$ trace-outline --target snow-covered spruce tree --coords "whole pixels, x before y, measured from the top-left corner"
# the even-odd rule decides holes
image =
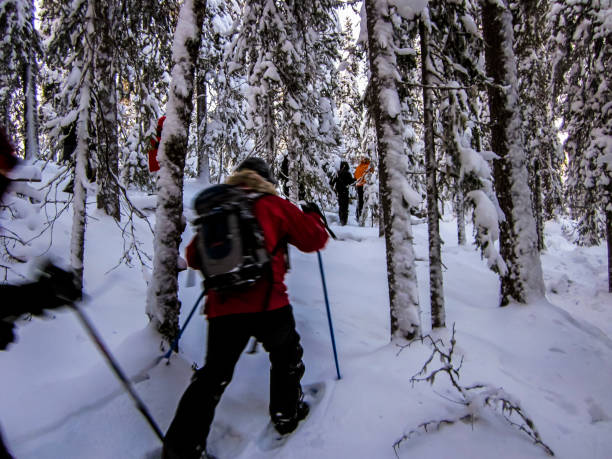
[[[274,0],[256,0],[244,3],[239,32],[233,39],[231,45],[231,54],[228,71],[241,73],[247,77],[246,96],[248,102],[247,119],[247,128],[255,140],[254,153],[262,157],[272,164],[276,155],[276,132],[278,111],[275,105],[275,95],[282,92],[281,82],[277,67],[278,59],[286,58],[292,47],[284,51],[278,48],[287,41],[286,19]]]
[[[555,94],[560,101],[563,120],[562,130],[568,134],[564,147],[569,160],[567,185],[572,215],[578,220],[577,228],[578,232],[577,242],[586,245],[596,245],[605,232],[607,240],[609,259],[609,288],[612,292],[612,89],[609,76],[612,63],[610,16],[612,12],[609,2],[584,0],[572,1],[559,0],[553,5],[550,18],[552,24],[554,55]]]
[[[341,131],[336,122],[336,105],[333,97],[337,87],[337,74],[336,65],[339,58],[340,36],[338,32],[338,21],[334,7],[336,3],[330,0],[318,0],[310,2],[288,2],[292,16],[297,26],[292,31],[293,36],[290,40],[299,59],[282,72],[286,79],[287,96],[283,100],[283,118],[289,121],[288,134],[288,153],[290,158],[295,157],[295,164],[289,163],[289,173],[297,187],[297,197],[301,200],[327,201],[331,196],[327,172],[332,167],[330,157],[339,151],[341,140]]]
[[[95,130],[95,119],[94,70],[97,41],[95,11],[95,1],[85,1],[68,4],[51,0],[42,0],[40,4],[41,8],[41,31],[46,43],[45,56],[45,70],[43,92],[46,102],[42,109],[46,121],[44,128],[47,134],[49,152],[46,156],[62,158],[68,161],[73,172],[73,182],[67,187],[72,191],[73,217],[70,255],[73,268],[82,283],[85,245],[85,235],[87,215],[86,206],[88,192],[92,189],[89,179],[92,171],[91,160],[96,151],[96,142],[93,138]],[[59,153],[63,142],[70,150]]]
[[[333,8],[334,2],[327,0],[312,2],[275,2],[271,0],[261,0],[247,3],[244,8],[240,32],[232,43],[233,51],[231,69],[243,69],[248,81],[247,97],[248,107],[247,127],[255,139],[254,152],[272,164],[277,160],[282,163],[278,153],[287,150],[289,197],[295,201],[308,197],[312,198],[315,190],[327,185],[327,178],[319,166],[326,161],[322,152],[336,147],[339,141],[339,132],[334,123],[334,105],[332,99],[334,79],[333,60],[337,56],[336,20]]]
[[[402,135],[403,127],[400,117],[400,102],[397,90],[398,73],[395,52],[396,48],[395,43],[396,38],[388,0],[365,0],[363,6],[367,23],[367,38],[371,80],[372,104],[371,110],[376,126],[379,161],[380,191],[386,244],[387,268],[391,315],[391,337],[411,339],[420,335],[419,306],[415,258],[410,217],[410,206],[417,204],[419,200],[412,189],[408,186],[406,178],[407,162],[403,149]]]
[[[476,41],[480,51],[482,41],[477,35],[477,30],[470,8],[470,2],[465,0],[460,2],[438,2],[430,4],[428,17],[431,36],[431,62],[428,68],[432,86],[437,89],[433,92],[436,99],[434,117],[435,117],[436,137],[440,137],[437,167],[440,173],[438,184],[441,202],[452,201],[457,223],[458,241],[460,245],[466,244],[465,227],[465,213],[466,201],[463,187],[464,181],[460,174],[460,158],[457,151],[455,133],[460,124],[463,129],[470,116],[470,108],[465,88],[475,84],[478,71],[474,71],[479,54],[474,50]]]
[[[538,236],[538,249],[544,249],[544,222],[555,216],[562,207],[561,167],[563,160],[563,155],[552,115],[552,95],[551,91],[552,65],[545,34],[546,28],[546,18],[551,3],[547,0],[527,1],[512,1],[509,6],[513,14],[515,35],[515,49],[518,65],[520,105],[523,123],[524,143],[529,166],[529,181],[532,194],[534,214]]]
[[[119,0],[89,0],[94,2],[94,8],[96,31],[96,49],[94,63],[94,92],[96,100],[96,132],[97,154],[97,172],[96,176],[97,188],[96,195],[97,207],[116,220],[120,220],[119,191],[119,158],[117,88],[116,82],[117,78],[116,31],[120,27],[117,23]]]
[[[204,146],[209,160],[211,179],[214,183],[221,183],[224,178],[252,147],[249,143],[250,139],[246,133],[245,119],[246,103],[240,89],[244,83],[244,79],[235,73],[229,75],[225,66],[220,69],[214,89],[210,84],[208,89],[214,97],[209,105]]]
[[[23,0],[6,0],[0,3],[0,36],[4,37],[0,42],[0,114],[6,129],[14,137],[18,132],[14,128],[20,126],[24,147],[23,152],[26,159],[38,158],[39,153],[37,100],[36,94],[37,90],[36,86],[38,69],[37,57],[40,53],[40,43],[38,34],[34,27],[34,2]]]
[[[361,24],[362,33],[356,44],[353,35],[353,24],[347,17],[342,35],[342,52],[341,61],[338,67],[338,89],[336,93],[336,101],[342,134],[343,152],[349,163],[358,163],[362,155],[370,158],[373,171],[366,175],[366,183],[364,187],[364,203],[362,212],[359,219],[359,224],[363,226],[369,222],[372,226],[379,221],[380,206],[378,173],[375,130],[374,123],[365,103],[365,96],[359,82],[368,80],[367,67],[367,29],[365,21]]]
[[[68,30],[81,30],[83,21],[84,9],[72,10],[71,5],[53,0],[41,0],[40,5],[40,31],[45,43],[40,77],[42,93],[41,114],[42,152],[46,159],[54,159],[61,163],[69,163],[74,165],[73,153],[76,145],[76,130],[77,104],[75,100],[79,90],[79,73],[76,69],[71,75],[72,62],[71,53],[80,54],[83,48],[77,42],[79,33],[71,35]]]
[[[544,294],[544,287],[541,264],[537,244],[537,235],[528,184],[528,173],[521,129],[522,125],[518,100],[517,64],[513,49],[514,38],[512,24],[512,17],[505,1],[481,0],[487,74],[492,81],[488,86],[489,103],[491,120],[491,149],[499,156],[494,161],[495,188],[499,203],[505,217],[500,226],[500,252],[508,268],[507,272],[501,275],[501,288],[500,303],[503,307],[511,302],[526,303]]]
[[[178,321],[180,310],[180,302],[178,298],[178,250],[185,224],[183,213],[183,185],[185,161],[187,154],[188,135],[193,102],[195,65],[200,47],[202,26],[206,7],[206,0],[185,0],[180,10],[172,51],[172,79],[162,139],[159,149],[158,158],[160,164],[154,245],[153,273],[148,289],[146,311],[150,318],[154,327],[169,341],[175,338],[179,330]]]
[[[466,204],[474,207],[472,214],[476,233],[476,241],[489,267],[498,273],[506,273],[507,268],[495,245],[499,235],[499,221],[503,220],[503,214],[499,208],[493,189],[493,178],[489,161],[495,157],[493,153],[483,150],[481,142],[477,140],[482,107],[479,87],[486,78],[482,66],[482,36],[477,24],[477,9],[472,1],[459,2],[430,4],[429,10],[432,34],[432,53],[435,57],[432,67],[436,80],[440,101],[437,105],[437,118],[441,127],[441,155],[438,166],[443,173],[438,186],[453,199],[456,212],[459,244],[465,243],[464,211]]]
[[[235,31],[234,27],[239,15],[239,6],[236,1],[225,2],[215,1],[209,1],[204,21],[203,36],[196,72],[196,149],[197,155],[196,174],[203,184],[210,183],[211,177],[211,165],[216,169],[217,155],[223,147],[219,139],[233,130],[231,125],[222,122],[218,124],[211,118],[220,116],[229,109],[238,110],[242,107],[241,103],[236,104],[236,98],[225,99],[228,82],[225,70],[225,49]],[[220,177],[217,171],[216,176]]]
[[[398,93],[401,105],[400,115],[404,128],[402,135],[408,166],[407,178],[409,186],[417,192],[422,198],[418,206],[411,209],[412,213],[421,217],[425,214],[421,208],[426,201],[426,183],[424,143],[422,92],[420,81],[421,75],[419,64],[419,42],[418,38],[419,26],[416,16],[412,15],[409,20],[403,20],[395,24],[396,31],[399,35],[399,45],[396,51],[397,66],[401,77],[402,84],[398,85]]]
[[[363,134],[362,127],[364,116],[364,109],[363,98],[360,92],[358,83],[361,71],[365,64],[364,47],[355,45],[352,33],[353,27],[351,20],[347,18],[342,30],[341,43],[341,61],[338,68],[338,89],[335,95],[336,104],[340,121],[340,126],[345,157],[352,161],[356,161],[364,152],[362,145]]]
[[[178,0],[159,2],[155,0],[122,0],[119,7],[122,12],[122,26],[116,29],[117,42],[122,44],[117,47],[117,69],[120,83],[118,87],[119,99],[119,123],[120,148],[121,182],[126,186],[153,191],[155,185],[147,164],[147,153],[151,145],[151,139],[156,133],[157,120],[164,114],[162,110],[166,102],[170,77],[168,72],[171,62],[171,51],[172,37],[178,14]]]

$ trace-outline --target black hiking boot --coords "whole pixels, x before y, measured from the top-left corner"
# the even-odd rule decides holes
[[[290,418],[279,416],[275,416],[272,418],[272,422],[276,431],[282,435],[288,434],[294,431],[297,427],[299,422],[305,418],[309,413],[309,404],[303,401],[300,401],[297,408],[296,415]]]
[[[164,444],[161,454],[161,459],[217,459],[215,456],[209,453],[204,449],[203,453],[201,448],[197,448],[195,452],[188,454],[184,452],[177,451],[171,448]]]

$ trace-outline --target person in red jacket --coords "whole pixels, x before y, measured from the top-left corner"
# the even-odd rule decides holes
[[[270,358],[270,416],[277,431],[282,434],[291,432],[308,413],[308,405],[304,402],[300,382],[305,370],[302,360],[303,353],[284,279],[287,269],[285,250],[277,250],[288,243],[305,252],[313,252],[324,248],[328,237],[320,212],[316,204],[306,204],[303,211],[288,201],[276,195],[275,181],[267,164],[259,158],[249,158],[242,163],[226,183],[250,189],[265,194],[255,201],[253,211],[263,230],[266,248],[271,257],[272,279],[263,276],[251,287],[244,291],[221,295],[213,290],[209,291],[205,306],[208,323],[207,353],[204,367],[196,371],[178,406],[173,420],[165,436],[162,458],[167,459],[193,459],[207,456],[206,443],[216,406],[232,377],[235,365],[252,336],[262,343]],[[197,234],[186,248],[186,257],[189,267],[200,268],[197,252]]]
[[[156,130],[156,134],[154,138],[153,136],[150,141],[151,143],[151,147],[148,152],[148,156],[149,172],[157,172],[160,168],[157,158],[158,149],[161,141],[161,137],[166,116],[163,116],[159,118]]]

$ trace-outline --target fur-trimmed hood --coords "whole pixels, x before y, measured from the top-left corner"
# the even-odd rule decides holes
[[[251,189],[257,192],[275,195],[278,195],[274,185],[266,180],[253,170],[247,169],[242,169],[241,171],[237,171],[227,178],[225,182],[226,184],[244,187]]]

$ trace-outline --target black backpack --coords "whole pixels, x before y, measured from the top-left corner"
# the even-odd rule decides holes
[[[197,217],[195,222],[198,234],[197,248],[201,264],[201,270],[204,276],[204,287],[206,291],[213,289],[219,292],[234,291],[248,288],[264,275],[271,275],[270,257],[265,248],[263,232],[253,212],[253,204],[262,194],[225,184],[211,186],[198,194],[193,202]]]

